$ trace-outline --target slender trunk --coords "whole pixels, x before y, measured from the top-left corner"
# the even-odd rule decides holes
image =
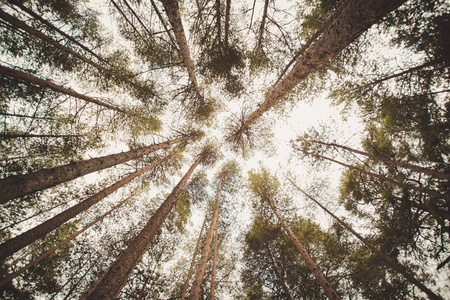
[[[128,111],[124,109],[114,105],[109,104],[100,100],[77,92],[69,88],[64,87],[56,84],[51,81],[42,79],[33,75],[17,70],[4,66],[0,65],[0,75],[11,78],[15,79],[19,79],[31,84],[37,85],[42,87],[51,89],[57,92],[80,99],[93,104],[131,116],[136,116],[135,112]]]
[[[110,1],[114,6],[116,9],[122,16],[125,20],[133,29],[136,33],[142,40],[147,41],[147,39],[142,36],[139,31],[134,25],[128,18],[121,8],[118,5],[114,0],[110,0]]]
[[[6,133],[2,133],[4,134],[0,134],[0,139],[7,140],[7,139],[26,138],[61,138],[76,137],[80,137],[84,135],[67,135],[47,134],[20,134]]]
[[[259,33],[257,42],[255,50],[257,52],[259,51],[262,45],[262,41],[265,28],[265,26],[267,15],[268,10],[269,0],[265,0],[263,14],[259,30]]]
[[[439,296],[430,290],[425,286],[411,274],[404,269],[404,268],[391,258],[382,252],[367,240],[355,231],[347,224],[335,215],[314,198],[301,189],[290,179],[288,180],[300,191],[324,210],[336,220],[340,224],[348,230],[364,244],[372,251],[389,265],[390,265],[392,269],[402,274],[408,281],[416,286],[426,294],[432,299],[437,299],[442,300],[443,298]]]
[[[101,216],[91,223],[59,243],[47,250],[38,257],[17,271],[9,275],[0,281],[0,288],[27,270],[33,267],[52,254],[57,250],[68,243],[94,225],[102,220],[111,213],[118,208],[128,201],[131,198],[128,198],[123,200]]]
[[[317,69],[331,59],[346,47],[365,31],[380,20],[382,17],[402,4],[406,0],[351,0],[341,12],[334,22],[325,30],[321,36],[297,62],[293,68],[279,84],[274,89],[252,114],[249,115],[245,122],[238,131],[238,133],[242,132],[249,127],[260,117],[269,110],[281,100],[296,86]]]
[[[53,30],[57,32],[71,42],[75,44],[85,51],[104,63],[106,63],[106,61],[91,50],[82,44],[74,38],[57,27],[37,14],[32,10],[29,8],[25,6],[20,2],[16,0],[8,0],[8,2],[18,7],[23,11],[27,13],[31,16],[37,20],[38,20]]]
[[[386,157],[375,155],[370,153],[355,149],[345,146],[334,143],[328,143],[316,140],[309,141],[312,142],[327,146],[337,147],[351,152],[363,155],[373,160],[380,161],[384,162],[391,165],[407,168],[418,172],[437,177],[443,179],[450,179],[450,174],[419,166],[414,165],[409,163],[390,159]]]
[[[231,4],[231,0],[227,0],[226,3],[225,23],[224,41],[225,49],[225,50],[226,55],[229,51],[229,44],[230,18]]]
[[[88,58],[69,48],[63,45],[39,31],[29,26],[24,22],[11,15],[0,9],[0,18],[14,26],[15,28],[19,28],[23,30],[29,34],[38,38],[50,45],[73,56],[94,67],[100,71],[108,74],[115,77],[124,82],[135,88],[140,89],[144,88],[135,82],[131,81],[127,78],[116,72],[108,69],[96,63]]]
[[[279,269],[276,264],[274,259],[271,253],[269,248],[267,247],[266,253],[270,260],[272,266],[280,283],[281,283],[283,289],[288,299],[291,300],[293,299],[285,282]]]
[[[50,169],[46,169],[30,173],[11,176],[0,180],[0,189],[2,192],[0,195],[0,203],[4,203],[9,200],[17,198],[52,187],[58,184],[69,181],[93,172],[97,171],[141,157],[155,151],[162,149],[168,149],[171,145],[179,142],[188,140],[190,137],[183,137],[142,148],[135,149],[129,151],[97,158],[74,162],[61,166]]]
[[[217,262],[218,242],[218,223],[220,222],[216,222],[214,238],[214,243],[213,260],[213,264],[211,277],[210,292],[210,300],[214,300],[215,291],[216,279]]]
[[[0,261],[11,255],[26,246],[41,238],[69,220],[73,218],[82,212],[86,211],[89,208],[128,183],[139,176],[158,165],[168,158],[167,157],[135,172],[91,197],[81,202],[41,224],[7,241],[0,245]]]
[[[152,33],[143,22],[141,19],[133,9],[130,4],[129,4],[127,0],[122,0],[127,7],[138,21],[147,33],[148,33],[149,37],[153,35]]]
[[[210,227],[209,227],[201,257],[198,265],[191,291],[190,300],[198,300],[200,297],[201,288],[208,258],[210,250],[215,227],[218,222],[219,217],[220,197],[221,190],[224,176],[221,176],[219,182],[216,196],[216,200],[213,215],[211,222]]]
[[[216,23],[217,37],[217,41],[219,49],[221,48],[221,42],[222,44],[221,35],[221,17],[220,0],[216,0],[215,2],[216,16]]]
[[[160,20],[160,21],[168,35],[173,45],[173,47],[176,47],[177,43],[176,42],[172,36],[171,31],[167,26],[164,19],[161,14],[154,1],[155,0],[150,0],[151,2],[151,4],[157,15]]]
[[[24,159],[32,157],[30,156],[18,156],[16,157],[12,157],[4,158],[0,159],[0,162],[5,161],[7,161],[19,159]]]
[[[195,92],[199,99],[204,99],[200,94],[195,74],[192,60],[190,54],[186,38],[184,31],[179,8],[178,0],[162,0],[163,5],[175,35],[176,41],[178,46],[185,65],[188,72],[189,78],[193,85],[195,90]]]
[[[94,300],[107,299],[114,299],[117,297],[136,265],[140,260],[161,227],[171,210],[176,205],[177,201],[184,190],[183,188],[192,174],[194,170],[200,162],[204,155],[200,155],[161,206],[157,210],[146,225],[115,262],[111,266],[107,272],[90,294],[81,298]]]
[[[366,85],[371,86],[372,86],[383,82],[388,80],[392,79],[408,74],[412,73],[433,65],[437,63],[437,61],[433,60],[424,63],[418,66],[410,68],[404,71],[387,76],[373,81]]]
[[[203,232],[206,222],[207,219],[205,215],[205,217],[204,222],[203,222],[199,236],[194,250],[193,257],[191,263],[186,280],[184,284],[181,296],[181,300],[185,300],[186,295],[187,291],[194,267],[198,250],[203,233]]]
[[[422,192],[435,197],[442,199],[450,200],[450,198],[448,195],[442,194],[436,191],[425,188],[421,186],[410,185],[399,182],[391,178],[366,170],[362,168],[351,165],[335,160],[334,159],[317,154],[307,152],[306,154],[314,156],[314,157],[330,161],[338,164],[348,168],[352,170],[356,170],[361,173],[377,178],[382,181],[385,181],[393,184],[403,189],[410,189],[418,192]]]
[[[304,260],[306,264],[324,290],[328,297],[332,300],[337,299],[341,299],[340,297],[333,288],[327,279],[321,271],[319,267],[313,260],[299,241],[293,232],[288,225],[284,220],[276,208],[272,200],[269,196],[264,196],[265,200],[267,201],[283,227],[297,249]]]
[[[54,119],[47,117],[43,117],[31,116],[20,114],[13,114],[4,112],[0,112],[0,115],[15,117],[24,118],[39,119],[46,120],[50,120],[54,121]]]

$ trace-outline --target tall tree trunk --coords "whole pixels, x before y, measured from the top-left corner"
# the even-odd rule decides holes
[[[217,38],[217,44],[220,50],[222,42],[221,37],[221,17],[220,0],[216,0],[215,2],[216,16],[216,20]]]
[[[200,260],[197,269],[194,280],[191,290],[190,299],[193,300],[198,300],[200,297],[201,288],[208,258],[210,250],[215,227],[218,222],[219,217],[220,197],[221,190],[224,177],[223,174],[220,178],[217,191],[215,205],[213,215],[206,238],[204,246]]]
[[[128,183],[134,179],[168,159],[168,156],[140,170],[135,172],[91,197],[81,202],[37,226],[7,241],[0,245],[0,261],[13,254],[24,247],[43,237],[58,227],[79,214],[85,211],[103,199]]]
[[[170,194],[161,206],[157,210],[145,226],[128,247],[111,266],[89,295],[81,299],[90,299],[94,300],[107,299],[114,299],[117,297],[136,265],[140,260],[161,227],[163,223],[181,195],[184,191],[184,187],[197,166],[203,158],[203,154],[201,154]]]
[[[203,232],[206,222],[207,219],[205,215],[205,217],[204,222],[203,222],[199,236],[194,250],[193,257],[191,263],[186,280],[183,286],[183,288],[181,296],[181,300],[185,300],[186,295],[189,284],[191,278],[195,263],[198,250],[203,233]]]
[[[29,26],[24,22],[11,15],[0,9],[0,18],[9,23],[14,27],[19,28],[23,30],[29,34],[38,38],[50,45],[73,56],[94,67],[100,71],[111,75],[137,89],[141,90],[144,88],[136,83],[123,76],[117,72],[108,69],[102,66],[86,57],[71,49],[63,45],[39,31]]]
[[[26,138],[60,138],[77,137],[81,137],[84,135],[67,135],[47,134],[28,134],[24,133],[22,134],[6,133],[2,133],[4,134],[0,134],[0,139],[7,140],[7,139]]]
[[[31,173],[11,176],[0,180],[0,190],[3,190],[0,194],[0,203],[4,203],[9,200],[17,198],[52,187],[58,184],[69,181],[87,174],[97,171],[141,157],[155,151],[162,149],[168,149],[171,145],[179,142],[188,140],[191,137],[185,136],[157,144],[120,153],[97,158],[74,162],[61,166],[50,169],[46,169]]]
[[[264,197],[275,214],[288,235],[297,249],[304,260],[306,264],[322,287],[329,298],[329,299],[333,300],[337,299],[341,299],[340,297],[333,288],[327,279],[321,271],[319,267],[313,260],[299,241],[293,232],[288,225],[284,220],[276,208],[270,196],[267,195]]]
[[[341,12],[334,22],[325,30],[321,36],[297,62],[292,69],[286,76],[274,89],[259,106],[260,107],[248,116],[245,122],[238,131],[239,134],[252,125],[256,120],[269,110],[281,100],[296,86],[317,69],[331,59],[346,47],[365,31],[380,20],[384,16],[406,1],[404,0],[351,0]]]
[[[390,159],[386,157],[372,154],[370,153],[355,149],[345,146],[334,143],[328,143],[316,140],[309,140],[311,142],[327,146],[330,146],[339,148],[368,157],[369,158],[376,161],[380,161],[388,164],[401,167],[410,169],[418,172],[437,177],[443,179],[450,179],[450,174],[419,166],[415,165],[409,163]]]
[[[14,113],[15,114],[4,112],[0,112],[0,115],[7,116],[22,118],[39,119],[46,120],[50,120],[55,121],[55,119],[47,117],[27,116],[29,115],[18,114]]]
[[[177,44],[173,37],[172,38],[171,30],[169,30],[164,19],[157,6],[154,0],[150,0],[151,2],[151,4],[157,15],[160,20],[160,21],[168,35],[172,43],[174,48],[176,48]],[[179,50],[178,48],[177,50]]]
[[[215,292],[216,278],[217,262],[218,242],[218,228],[219,222],[216,222],[214,237],[214,243],[213,260],[213,264],[211,276],[210,291],[210,300],[214,300]]]
[[[128,2],[127,0],[122,0],[127,7],[138,21],[144,29],[148,34],[150,36],[154,35],[152,33],[147,27],[144,23],[131,6]]]
[[[364,244],[373,252],[387,263],[394,270],[402,274],[408,281],[416,286],[426,294],[432,299],[437,299],[442,300],[444,299],[433,292],[424,285],[411,274],[408,272],[400,265],[394,260],[384,253],[382,252],[366,239],[356,232],[352,227],[347,224],[342,220],[335,215],[314,198],[308,194],[300,188],[290,179],[289,180],[294,187],[295,187],[324,210],[336,220],[341,225],[348,230]]]
[[[195,92],[199,99],[203,102],[203,98],[200,93],[195,75],[194,68],[186,38],[183,27],[178,3],[178,0],[161,0],[175,35],[176,41],[178,46],[185,65],[188,72],[189,78],[194,87]]]
[[[100,100],[77,92],[71,89],[56,84],[51,81],[42,79],[33,75],[17,70],[4,66],[0,65],[0,75],[6,77],[15,79],[19,79],[27,83],[36,85],[53,90],[57,92],[83,100],[87,102],[95,104],[99,106],[125,114],[132,117],[137,116],[137,114],[114,105],[109,104]]]
[[[225,23],[224,42],[225,49],[225,53],[228,54],[229,50],[229,40],[230,22],[230,18],[231,4],[231,0],[227,0],[226,3]]]
[[[102,220],[111,213],[118,208],[128,201],[131,198],[128,198],[123,200],[101,216],[91,223],[59,243],[52,247],[47,250],[38,257],[17,271],[9,275],[0,281],[0,288],[27,270],[33,267],[49,256],[57,250],[71,241],[85,231]]]
[[[265,28],[265,27],[267,16],[269,1],[270,0],[265,0],[265,1],[262,18],[259,30],[258,38],[255,50],[257,52],[259,51],[262,45],[262,41]]]
[[[266,250],[267,255],[269,258],[272,266],[280,283],[281,284],[285,294],[286,294],[286,298],[290,299],[288,300],[293,300],[293,299],[286,284],[280,271],[276,264],[271,252],[269,248],[266,246],[267,247]]]

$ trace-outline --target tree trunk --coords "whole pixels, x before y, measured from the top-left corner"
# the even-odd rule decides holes
[[[231,4],[231,0],[227,0],[226,3],[225,25],[224,39],[225,53],[228,54],[229,50],[229,34],[230,28],[229,30],[230,24],[230,18]]]
[[[17,70],[12,69],[8,67],[0,65],[0,75],[11,78],[15,79],[19,79],[27,83],[37,85],[42,87],[51,89],[57,92],[83,100],[87,102],[95,104],[99,106],[125,114],[132,117],[137,116],[136,113],[129,111],[114,105],[112,105],[97,99],[77,92],[71,89],[56,84],[51,81],[42,79],[33,75]]]
[[[60,138],[77,137],[81,137],[84,135],[67,135],[47,134],[25,134],[3,133],[4,134],[0,134],[0,139],[6,140],[10,139],[23,138]]]
[[[193,257],[191,263],[186,280],[184,284],[181,296],[181,300],[185,300],[186,295],[189,284],[192,274],[195,263],[196,258],[198,251],[199,246],[202,236],[203,232],[206,222],[207,219],[205,215],[205,217],[204,222],[203,222],[199,236],[194,250]]]
[[[172,43],[174,48],[176,48],[177,44],[173,37],[172,38],[171,32],[168,28],[163,17],[162,16],[159,10],[154,1],[155,0],[150,0],[153,8],[158,16],[158,17],[160,20],[160,21],[168,35]],[[178,48],[177,50],[179,50]]]
[[[167,157],[135,172],[91,197],[79,203],[39,225],[7,241],[0,245],[0,261],[1,261],[26,246],[41,238],[69,220],[88,209],[92,206],[128,183],[134,179],[168,159]]]
[[[221,13],[220,4],[220,0],[216,0],[215,2],[216,16],[216,20],[217,38],[217,44],[220,50],[222,41],[221,38]]]
[[[69,181],[87,174],[97,171],[141,157],[155,151],[162,149],[168,149],[171,145],[179,142],[188,140],[190,138],[186,136],[161,143],[120,153],[92,159],[74,162],[61,166],[50,169],[44,169],[36,172],[11,176],[0,180],[0,189],[2,192],[0,195],[0,203],[4,203],[10,200],[52,187],[58,184]]]
[[[55,121],[54,119],[47,117],[43,117],[31,116],[20,114],[13,114],[5,112],[0,112],[0,115],[7,116],[22,118],[39,119],[46,120],[50,120]]]
[[[218,242],[218,226],[219,222],[216,222],[214,238],[214,243],[213,260],[213,264],[211,277],[210,292],[210,300],[214,300],[215,291],[216,279],[217,262]]]
[[[276,264],[272,255],[269,248],[267,247],[266,253],[270,260],[271,264],[282,287],[286,295],[286,298],[290,299],[288,300],[293,300],[293,299],[285,282],[279,269]]]
[[[190,300],[196,300],[200,299],[201,286],[203,281],[204,273],[205,273],[206,265],[210,250],[215,227],[218,222],[219,217],[220,197],[221,190],[224,177],[225,176],[221,176],[219,182],[216,196],[216,200],[213,215],[209,229],[207,235],[202,253],[202,255],[198,265],[196,273],[193,284],[191,289]]]
[[[9,275],[0,281],[0,288],[27,270],[33,267],[49,256],[57,250],[68,243],[94,225],[103,219],[125,203],[131,198],[127,198],[122,201],[91,223],[75,233],[70,236],[56,245],[47,250],[38,257],[17,271]]]
[[[274,204],[272,200],[268,195],[264,197],[279,220],[281,224],[290,238],[304,260],[306,264],[320,284],[329,298],[332,300],[337,299],[341,299],[340,297],[333,288],[324,275],[321,271],[319,267],[313,260],[299,241],[292,230],[290,228],[279,213]]]
[[[257,52],[259,51],[262,45],[262,41],[265,28],[265,26],[267,15],[268,10],[269,0],[265,0],[263,14],[259,30],[259,33],[257,42],[255,50]]]
[[[321,36],[297,62],[293,68],[259,106],[257,110],[250,114],[237,133],[242,132],[249,127],[260,117],[269,110],[281,100],[296,86],[317,69],[331,59],[346,47],[365,31],[380,20],[385,15],[406,1],[404,0],[351,0],[332,24],[325,30]]]
[[[317,143],[322,145],[335,147],[339,148],[355,153],[363,155],[373,160],[377,161],[381,161],[388,164],[401,167],[410,169],[418,172],[437,177],[443,179],[450,179],[450,174],[419,166],[414,165],[409,163],[390,159],[382,156],[374,155],[370,153],[355,149],[345,146],[334,143],[328,143],[316,140],[312,140],[309,142]]]
[[[442,298],[430,290],[419,281],[411,274],[407,272],[404,268],[391,258],[387,255],[382,252],[367,240],[355,231],[347,224],[335,215],[314,198],[301,189],[290,179],[288,180],[300,191],[324,210],[336,220],[340,224],[348,230],[364,244],[373,252],[387,263],[394,270],[402,274],[408,281],[416,286],[426,294],[432,299],[436,299],[443,300]]]
[[[89,295],[81,299],[90,299],[94,300],[107,299],[114,299],[117,297],[136,265],[140,260],[161,227],[163,223],[181,195],[188,180],[204,155],[200,155],[161,206],[157,210],[146,225],[131,243],[128,247],[111,266]]]
[[[424,63],[415,67],[413,67],[401,72],[393,74],[389,76],[384,77],[377,80],[375,80],[367,84],[367,87],[375,85],[391,79],[392,79],[408,74],[412,73],[433,65],[439,62],[437,61],[433,60]]]

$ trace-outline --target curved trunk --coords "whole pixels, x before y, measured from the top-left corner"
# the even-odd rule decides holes
[[[142,257],[164,222],[170,212],[183,192],[183,188],[199,163],[202,158],[201,154],[163,203],[158,209],[141,231],[129,245],[127,248],[102,276],[101,280],[95,283],[96,285],[90,294],[79,299],[90,299],[94,300],[107,299],[115,299],[118,295],[128,279],[133,270]]]
[[[306,264],[322,287],[329,298],[329,299],[333,300],[337,299],[341,299],[328,281],[327,279],[321,271],[319,267],[313,260],[299,241],[292,230],[290,228],[279,213],[274,204],[272,200],[269,196],[264,196],[265,200],[267,201],[283,227],[297,249],[304,260]]]
[[[223,180],[223,176],[221,176],[218,186],[216,197],[216,199],[213,216],[211,222],[207,235],[202,253],[202,255],[198,265],[194,280],[191,291],[190,300],[196,300],[200,299],[200,293],[204,275],[206,267],[207,260],[210,252],[211,244],[214,232],[214,229],[219,218],[220,196]]]
[[[199,246],[203,232],[206,222],[207,219],[205,215],[205,217],[204,222],[203,222],[199,236],[195,247],[193,257],[191,263],[186,280],[184,284],[181,296],[181,300],[183,300],[185,299],[190,280],[192,276],[193,269],[195,264],[195,260],[197,255]]]
[[[217,261],[218,243],[218,222],[216,222],[215,232],[214,237],[214,243],[213,260],[213,264],[211,277],[210,294],[210,300],[214,300],[216,280]]]
[[[168,149],[171,145],[179,142],[188,140],[190,137],[183,137],[142,148],[131,150],[130,151],[82,161],[73,162],[63,166],[59,166],[51,169],[44,169],[36,172],[11,176],[0,180],[0,189],[3,193],[0,193],[0,203],[4,203],[10,200],[52,187],[58,184],[72,180],[90,173],[108,168],[112,166],[126,162],[143,156],[155,151],[162,149]]]
[[[242,132],[249,127],[260,117],[269,110],[281,100],[296,86],[312,73],[335,56],[374,24],[378,22],[382,17],[406,1],[404,0],[351,0],[342,10],[336,18],[324,32],[321,36],[297,62],[292,69],[286,76],[274,89],[252,114],[250,114],[238,132]]]
[[[431,298],[429,299],[443,300],[443,298],[439,296],[430,290],[419,281],[411,274],[407,272],[404,268],[391,258],[379,250],[366,239],[359,234],[351,227],[335,215],[314,198],[301,189],[290,179],[288,180],[300,191],[324,210],[331,216],[340,224],[348,230],[364,244],[372,251],[389,265],[390,265],[392,269],[402,274],[408,281],[416,286],[426,294]]]
[[[0,75],[10,78],[23,80],[28,83],[51,89],[57,92],[80,99],[93,104],[131,116],[137,116],[134,112],[128,111],[124,109],[114,105],[112,105],[97,99],[77,92],[71,89],[56,84],[51,81],[42,79],[33,75],[17,70],[4,66],[0,65]]]
[[[0,244],[0,261],[1,261],[19,250],[43,237],[58,227],[79,214],[85,211],[103,199],[128,183],[134,179],[168,159],[167,157],[135,172],[91,197],[79,203],[39,225],[13,238],[8,240],[2,244]]]

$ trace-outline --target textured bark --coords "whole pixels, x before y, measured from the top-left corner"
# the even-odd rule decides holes
[[[185,65],[188,72],[189,78],[193,85],[196,93],[200,100],[204,98],[200,94],[195,74],[194,69],[193,63],[190,54],[189,49],[183,27],[178,3],[178,0],[162,0],[163,5],[175,35],[176,41],[178,46]]]
[[[252,124],[281,100],[296,86],[317,69],[335,56],[365,31],[380,20],[384,16],[406,1],[404,0],[351,0],[315,43],[310,48],[297,62],[292,69],[259,106],[257,110],[250,114],[238,132],[242,132]]]
[[[262,18],[259,30],[258,38],[256,46],[256,52],[259,51],[262,45],[262,41],[265,28],[265,27],[267,16],[269,1],[270,0],[265,0],[265,1]]]
[[[69,181],[87,174],[97,171],[141,157],[155,151],[162,149],[168,149],[171,145],[179,142],[188,140],[190,138],[186,136],[150,146],[129,151],[97,158],[70,163],[66,165],[57,167],[50,169],[46,169],[31,173],[11,176],[0,180],[0,189],[2,192],[0,195],[0,203],[4,203],[9,200],[17,198],[52,187],[58,184]]]
[[[214,243],[213,260],[213,264],[211,276],[210,289],[210,300],[214,300],[215,292],[216,278],[217,262],[218,242],[218,222],[216,222],[214,238]]]
[[[210,251],[212,239],[214,233],[214,229],[219,218],[220,196],[224,175],[223,174],[220,178],[217,191],[215,205],[213,215],[209,229],[206,238],[201,258],[198,265],[191,291],[190,300],[196,300],[200,299],[201,286],[202,284],[207,262]]]
[[[301,189],[290,179],[289,179],[292,184],[300,191],[324,210],[331,216],[340,224],[348,230],[364,244],[373,252],[382,259],[394,270],[402,274],[408,281],[416,286],[426,294],[428,295],[430,299],[434,299],[443,300],[443,298],[434,293],[419,281],[411,274],[408,272],[400,265],[394,260],[384,253],[382,252],[367,240],[355,231],[354,231],[352,227],[347,224],[335,215],[314,198]]]
[[[43,253],[37,258],[32,261],[25,266],[21,268],[17,271],[9,275],[0,281],[0,288],[27,270],[33,267],[52,254],[57,250],[68,243],[94,225],[103,219],[130,199],[128,198],[116,205],[108,211],[91,223],[59,243],[52,247],[47,250]]]
[[[270,260],[271,264],[282,287],[288,299],[291,300],[293,299],[285,282],[279,269],[276,264],[274,259],[271,253],[269,248],[267,247],[266,253]]]
[[[334,143],[329,143],[313,140],[309,142],[317,143],[322,145],[335,147],[339,148],[355,153],[363,155],[373,160],[380,161],[392,165],[407,168],[414,171],[437,177],[443,179],[450,179],[450,174],[419,166],[415,165],[409,163],[390,159],[384,156],[374,155],[370,153],[355,149],[345,146]]]
[[[109,74],[134,87],[142,90],[141,86],[118,73],[114,71],[108,69],[102,66],[86,57],[71,49],[61,44],[50,37],[44,34],[38,30],[29,26],[24,22],[11,15],[0,9],[0,18],[9,23],[15,28],[19,28],[23,30],[29,34],[38,38],[50,45],[73,56],[94,67],[100,71]]]
[[[103,199],[139,176],[161,163],[169,157],[167,157],[135,172],[91,197],[79,203],[39,225],[7,241],[0,245],[0,261],[13,254],[28,245],[41,238],[69,220],[88,209]]]
[[[110,267],[107,272],[104,273],[103,277],[89,295],[82,299],[100,300],[101,299],[115,299],[118,295],[135,267],[142,257],[170,212],[176,204],[178,199],[184,191],[184,187],[195,169],[202,159],[201,154],[176,186],[164,202],[150,219],[149,221],[128,247]]]
[[[333,300],[337,299],[341,299],[322,272],[317,264],[313,260],[302,245],[288,225],[284,220],[276,208],[272,200],[268,195],[264,197],[279,220],[281,224],[304,260],[306,264],[322,287],[329,298],[329,299]]]
[[[19,79],[30,84],[32,84],[51,89],[57,92],[80,99],[93,104],[131,116],[136,116],[136,114],[132,112],[126,110],[114,105],[112,105],[97,99],[77,92],[71,89],[56,84],[51,81],[42,79],[33,75],[17,70],[4,66],[0,65],[0,75],[11,78],[15,79]]]
[[[206,219],[206,215],[200,231],[198,239],[194,250],[193,257],[191,263],[186,280],[184,284],[181,296],[181,300],[183,300],[185,299],[190,280],[191,280],[192,274],[194,267],[198,250],[203,233],[204,228],[206,223],[207,217]]]

